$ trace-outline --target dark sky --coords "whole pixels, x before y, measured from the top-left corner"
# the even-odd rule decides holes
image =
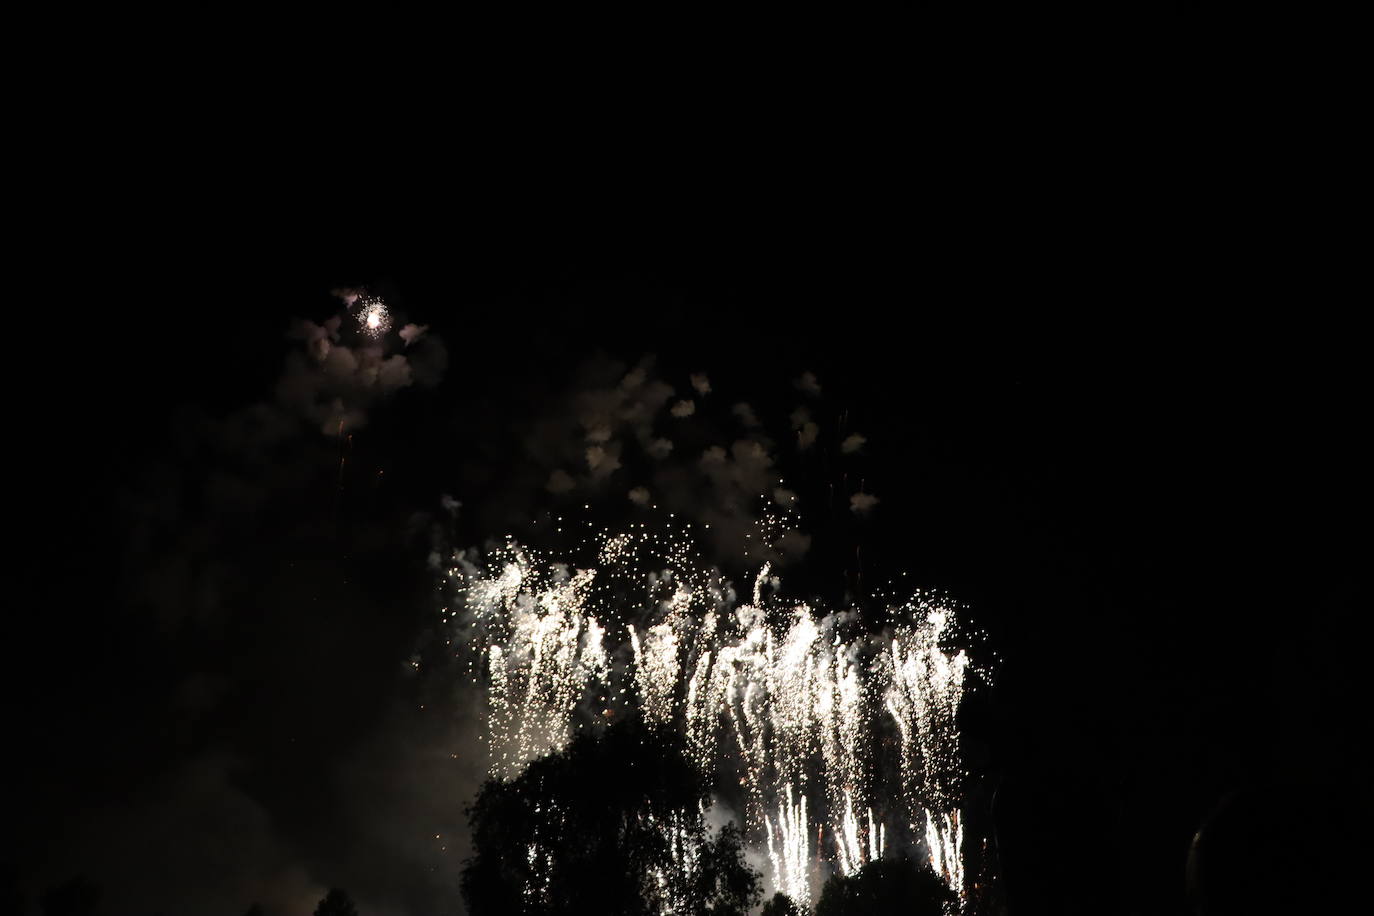
[[[1328,315],[1297,268],[1278,269],[1234,239],[1220,241],[1162,205],[1123,230],[1106,199],[1061,212],[1048,192],[1031,207],[997,191],[929,215],[870,196],[813,206],[802,196],[764,221],[753,208],[612,214],[523,199],[473,212],[411,194],[401,216],[375,221],[344,206],[300,218],[166,206],[159,228],[107,243],[82,270],[48,275],[27,385],[11,446],[27,469],[11,481],[24,509],[25,596],[10,606],[5,671],[13,778],[3,860],[28,894],[81,873],[103,885],[110,914],[239,913],[255,899],[289,902],[302,914],[328,885],[347,886],[372,914],[430,914],[454,903],[464,804],[481,769],[467,708],[441,678],[406,673],[435,605],[425,559],[441,493],[464,500],[460,538],[500,535],[539,505],[522,434],[591,365],[657,355],[659,374],[685,389],[689,370],[775,418],[796,406],[791,380],[810,369],[825,386],[827,410],[869,438],[862,482],[883,500],[865,524],[821,513],[810,524],[816,558],[796,578],[822,592],[870,579],[901,575],[959,597],[1002,660],[994,686],[971,699],[965,721],[970,765],[1007,792],[1006,868],[1027,893],[1076,881],[1143,913],[1179,905],[1188,839],[1227,791],[1258,787],[1278,798],[1370,802],[1353,703],[1363,470],[1366,365],[1347,321]],[[345,487],[338,487],[339,443],[301,422],[276,430],[251,408],[270,402],[289,353],[292,319],[324,320],[339,309],[330,289],[364,283],[445,344],[448,366],[436,387],[411,386],[374,408],[353,442]],[[1077,867],[1032,851],[1035,845],[1079,848]]]

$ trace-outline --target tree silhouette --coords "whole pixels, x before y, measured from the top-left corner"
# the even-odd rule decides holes
[[[357,909],[347,892],[339,888],[332,888],[320,902],[314,912],[314,916],[358,916]]]
[[[790,898],[779,891],[766,903],[760,916],[805,916],[804,911]]]
[[[100,889],[91,881],[83,877],[75,877],[62,884],[52,887],[44,892],[41,899],[41,905],[44,916],[90,916],[95,913],[100,897]]]
[[[869,863],[855,875],[848,877],[834,875],[825,883],[814,916],[886,916],[891,913],[906,916],[943,916],[946,904],[955,902],[957,898],[933,872],[905,859],[885,859]]]
[[[655,735],[635,722],[614,724],[600,736],[580,735],[563,751],[531,763],[520,777],[508,783],[488,781],[469,810],[475,854],[465,865],[461,888],[472,916],[568,916],[594,913],[606,916],[648,916],[668,910],[670,902],[698,916],[744,916],[759,900],[759,875],[744,865],[740,832],[730,824],[712,837],[700,814],[708,795],[704,784],[686,758],[678,738]]]

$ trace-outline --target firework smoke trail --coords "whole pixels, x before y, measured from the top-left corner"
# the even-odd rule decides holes
[[[744,793],[746,830],[767,850],[774,886],[802,904],[810,903],[817,857],[848,876],[882,855],[899,835],[924,844],[931,866],[957,894],[964,895],[960,802],[962,775],[956,717],[970,663],[967,653],[944,648],[956,628],[954,611],[943,601],[919,594],[895,608],[902,623],[879,638],[851,631],[852,613],[825,613],[805,603],[789,604],[765,593],[778,583],[765,563],[748,601],[738,602],[728,584],[696,563],[688,528],[662,534],[636,531],[594,537],[595,565],[579,570],[509,542],[483,558],[472,552],[458,554],[449,571],[456,593],[459,644],[469,646],[473,675],[488,685],[491,774],[513,779],[527,762],[564,746],[574,731],[599,718],[637,709],[651,728],[681,730],[695,765],[706,778],[730,774]],[[878,783],[882,722],[896,730],[900,752],[900,784],[894,793]],[[666,893],[675,877],[662,875]]]

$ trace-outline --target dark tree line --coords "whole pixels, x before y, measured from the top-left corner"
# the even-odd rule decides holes
[[[320,903],[314,912],[314,916],[358,916],[357,910],[348,894],[341,889],[335,888],[330,890],[324,899]]]
[[[884,916],[888,914],[908,914],[912,916],[939,916],[944,913],[946,904],[955,902],[957,898],[943,882],[928,868],[919,867],[909,859],[884,859],[869,863],[855,875],[848,877],[833,875],[825,884],[815,910],[815,916]]]
[[[785,895],[779,892],[769,899],[762,911],[761,916],[806,916],[805,912],[793,901]]]
[[[853,876],[832,875],[827,881],[811,914],[782,893],[776,894],[763,908],[761,916],[890,916],[944,916],[946,905],[956,901],[956,897],[933,872],[905,859],[887,859],[870,863]]]
[[[508,783],[488,781],[469,810],[475,854],[464,867],[461,888],[472,916],[568,916],[594,913],[606,916],[656,916],[669,900],[688,902],[698,916],[743,916],[759,901],[760,876],[744,863],[741,834],[732,824],[712,835],[699,817],[709,793],[675,737],[656,736],[637,723],[619,723],[600,736],[580,735],[563,751],[532,762],[521,776]]]

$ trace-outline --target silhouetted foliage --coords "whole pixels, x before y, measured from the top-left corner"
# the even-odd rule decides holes
[[[43,893],[41,900],[43,916],[90,916],[95,913],[100,897],[99,887],[91,881],[83,877],[75,877],[60,885],[54,886]]]
[[[358,916],[356,908],[351,898],[344,890],[333,887],[321,901],[314,912],[314,916]]]
[[[245,914],[245,916],[265,916],[264,908],[260,904],[256,904],[251,905]]]
[[[545,916],[592,913],[608,916],[649,916],[663,911],[666,900],[686,902],[698,916],[744,916],[759,900],[759,875],[744,864],[740,831],[730,824],[712,838],[699,815],[708,792],[675,737],[656,736],[635,723],[619,723],[600,736],[580,735],[564,751],[533,762],[511,783],[487,782],[469,811],[475,854],[463,868],[462,891],[472,916]]]
[[[779,891],[766,903],[760,916],[806,916],[803,910],[787,896]]]
[[[933,872],[905,859],[885,859],[870,863],[851,877],[833,876],[825,883],[814,916],[887,916],[892,913],[907,916],[943,916],[945,904],[958,899]]]

